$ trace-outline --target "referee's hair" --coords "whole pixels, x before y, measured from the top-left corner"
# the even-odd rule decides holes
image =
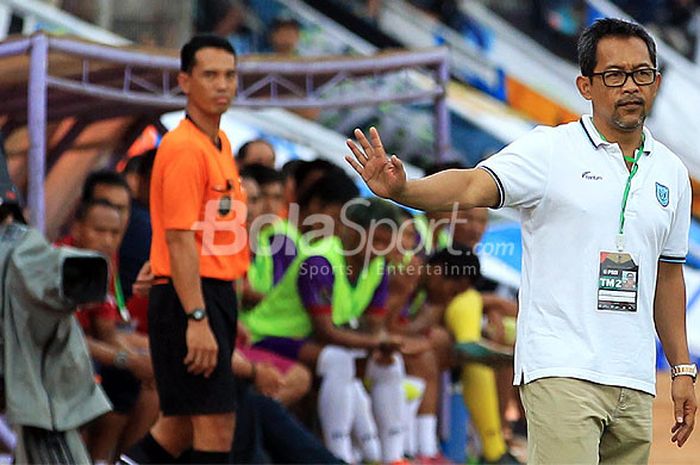
[[[236,58],[236,53],[232,44],[226,39],[222,37],[210,34],[202,34],[193,36],[182,48],[180,54],[180,71],[187,73],[191,73],[196,61],[195,56],[198,51],[203,48],[217,48],[228,52]]]

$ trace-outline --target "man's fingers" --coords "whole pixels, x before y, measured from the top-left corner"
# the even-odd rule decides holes
[[[685,443],[689,437],[693,429],[690,425],[684,424],[678,426],[679,427],[673,436],[672,435],[671,441],[676,443],[678,447],[682,447]]]
[[[207,364],[204,370],[204,376],[208,378],[213,372],[215,369],[217,365],[217,355],[215,351],[214,353],[210,353],[207,360]]]
[[[345,159],[362,178],[364,179],[363,175],[364,169],[362,165],[361,165],[355,160],[349,156],[345,156]]]
[[[678,423],[683,423],[684,421],[684,402],[680,401],[676,401],[675,403],[674,401],[674,420]]]
[[[346,139],[346,144],[350,149],[354,155],[357,162],[363,166],[367,163],[368,159],[364,152],[359,148],[355,142],[350,139]]]
[[[380,153],[385,151],[384,150],[383,145],[378,131],[374,126],[372,127],[371,127],[369,131],[373,149],[379,151]]]
[[[195,375],[201,373],[202,367],[202,355],[200,350],[194,349],[192,358],[188,366],[188,372]]]
[[[373,155],[374,151],[372,146],[364,134],[360,129],[355,129],[354,134],[356,138],[362,147],[364,151],[363,156],[369,158]]]
[[[216,368],[218,364],[218,346],[213,347],[209,352],[208,367],[206,375],[208,377]]]
[[[676,443],[678,447],[682,447],[688,438],[690,431],[687,425],[683,425],[679,430],[674,436],[671,441],[677,442]]]

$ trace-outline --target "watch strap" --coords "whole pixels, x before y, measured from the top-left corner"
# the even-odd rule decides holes
[[[671,367],[671,375],[672,379],[673,379],[679,376],[688,376],[692,378],[694,383],[697,378],[697,366],[694,364],[678,364],[680,365],[675,365]]]
[[[196,308],[187,313],[186,311],[186,316],[188,320],[201,321],[208,316],[205,308]]]

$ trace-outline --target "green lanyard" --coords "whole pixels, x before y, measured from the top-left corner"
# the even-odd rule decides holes
[[[625,160],[632,163],[622,198],[621,209],[619,220],[619,230],[618,234],[621,236],[624,234],[625,212],[631,186],[632,179],[636,174],[638,170],[638,162],[643,152],[643,139],[642,144],[639,148],[634,158],[628,157],[624,157]]]
[[[624,235],[625,213],[632,181],[638,170],[638,162],[644,152],[644,147],[645,137],[643,132],[642,137],[641,144],[634,157],[628,157],[623,155],[624,160],[632,163],[623,194],[621,205],[621,209],[619,217],[619,228],[618,233],[616,236],[616,246],[619,252],[624,249]],[[602,139],[607,142],[606,138],[598,131],[599,134]]]
[[[131,318],[130,314],[127,307],[126,308],[125,300],[120,280],[118,273],[114,273],[114,281],[115,297],[118,310],[122,320],[126,323],[130,322]]]

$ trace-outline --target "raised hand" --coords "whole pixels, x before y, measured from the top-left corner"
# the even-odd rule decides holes
[[[355,169],[376,196],[396,200],[406,187],[406,173],[402,162],[394,155],[388,158],[381,141],[378,131],[373,126],[369,131],[371,143],[360,129],[355,129],[354,134],[362,148],[358,147],[350,138],[345,142],[355,157],[345,156],[346,161]]]

